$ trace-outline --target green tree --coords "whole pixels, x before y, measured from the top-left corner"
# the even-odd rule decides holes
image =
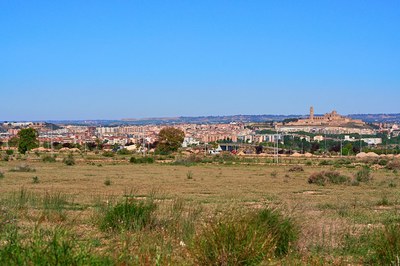
[[[184,139],[185,134],[182,130],[172,127],[167,127],[160,130],[158,137],[159,135],[159,142],[157,146],[157,152],[160,153],[169,153],[175,151],[177,151],[181,145]]]
[[[11,147],[18,147],[19,140],[17,136],[13,137],[8,140],[8,145]]]
[[[18,134],[19,141],[18,144],[18,151],[23,154],[24,154],[28,151],[34,148],[39,147],[39,143],[37,138],[38,134],[36,130],[32,128],[28,128],[24,129],[21,129]]]

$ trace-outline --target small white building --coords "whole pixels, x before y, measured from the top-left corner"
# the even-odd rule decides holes
[[[369,145],[377,145],[382,144],[382,139],[380,138],[362,138],[361,140],[365,142]]]

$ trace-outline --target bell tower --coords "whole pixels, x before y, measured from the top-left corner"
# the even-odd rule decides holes
[[[314,120],[314,109],[312,105],[310,108],[310,120]]]

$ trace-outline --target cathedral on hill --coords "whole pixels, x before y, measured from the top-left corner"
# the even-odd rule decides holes
[[[338,114],[335,110],[322,116],[316,116],[314,113],[314,109],[312,106],[310,109],[310,113],[309,117],[304,119],[300,119],[297,121],[290,122],[285,125],[292,126],[333,126],[337,127],[344,126],[365,126],[365,123],[361,120],[357,120],[346,117]]]

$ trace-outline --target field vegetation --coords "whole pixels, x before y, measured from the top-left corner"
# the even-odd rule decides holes
[[[27,153],[23,155],[2,151],[0,165],[0,265],[328,265],[400,265],[400,223],[399,160],[387,157],[385,163],[378,159],[334,158],[282,158],[277,166],[273,158],[261,157],[253,158],[223,154],[215,156],[174,154],[143,157],[116,151],[111,157],[100,153],[73,153],[51,155]]]

